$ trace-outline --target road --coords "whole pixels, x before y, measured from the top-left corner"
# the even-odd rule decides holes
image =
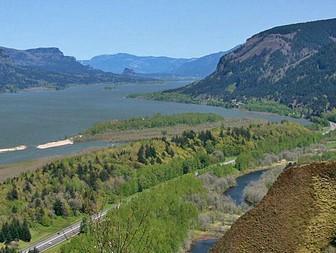
[[[31,245],[30,246],[25,248],[20,251],[22,253],[27,253],[35,248],[39,250],[39,252],[41,252],[45,251],[50,248],[65,241],[74,236],[79,234],[80,230],[81,222],[77,222],[53,235],[46,238]],[[92,220],[97,220],[105,216],[109,210],[116,207],[118,208],[120,204],[118,204],[106,210],[102,211],[98,214],[92,216]],[[236,160],[237,159],[233,159],[228,161],[220,163],[220,165],[223,165],[234,164]]]
[[[220,165],[224,165],[235,164],[236,160],[237,159],[233,159],[225,162],[221,162]]]
[[[335,131],[336,129],[336,123],[332,122],[328,122],[330,123],[330,127],[327,131],[323,133],[323,135],[327,134],[331,131]]]
[[[35,248],[39,250],[39,252],[43,252],[52,247],[63,242],[76,235],[80,233],[81,222],[77,222],[53,235],[48,237],[25,248],[20,251],[22,253],[26,253]],[[107,213],[111,208],[106,210],[100,212],[100,213],[93,216],[92,215],[92,220],[97,220],[105,216]]]

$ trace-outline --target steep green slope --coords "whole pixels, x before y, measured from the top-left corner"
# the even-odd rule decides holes
[[[260,204],[240,218],[232,227],[218,242],[211,251],[214,253],[225,252],[236,253],[261,253],[265,252],[272,253],[287,253],[297,252],[301,253],[322,252],[334,240],[336,233],[336,162],[330,163],[316,163],[292,167],[282,173]]]
[[[336,107],[336,98],[332,95],[336,87],[335,63],[336,31],[336,19],[311,22],[278,27],[265,31],[253,36],[243,45],[233,52],[221,58],[215,72],[206,78],[174,91],[184,94],[190,95],[195,98],[200,98],[207,100],[211,98],[230,102],[234,100],[245,102],[252,98],[273,100],[284,104],[289,107],[296,108],[303,108],[308,107],[310,111],[305,111],[306,114],[319,114],[325,110]]]

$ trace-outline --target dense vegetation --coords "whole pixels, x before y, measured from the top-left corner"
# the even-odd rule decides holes
[[[336,97],[331,95],[335,89],[335,77],[334,70],[336,66],[336,44],[334,40],[336,36],[336,19],[326,20],[279,27],[268,30],[258,34],[249,39],[244,45],[233,52],[221,58],[216,71],[205,79],[193,83],[189,85],[169,92],[176,93],[189,96],[191,101],[201,101],[216,100],[225,103],[247,102],[251,99],[258,99],[262,98],[280,103],[290,108],[298,110],[304,116],[319,115],[336,107]]]
[[[157,114],[149,117],[136,117],[131,119],[125,120],[118,120],[107,122],[100,122],[96,123],[91,127],[84,132],[84,135],[93,135],[102,134],[110,131],[123,130],[151,128],[160,128],[173,126],[180,125],[184,125],[193,126],[205,123],[213,122],[217,122],[223,120],[223,117],[215,114],[207,113],[183,113],[185,114],[169,115],[163,116],[165,115]]]
[[[198,213],[196,205],[192,202],[190,196],[203,195],[204,190],[200,181],[194,175],[185,175],[153,188],[136,196],[130,201],[121,205],[119,209],[112,209],[103,221],[91,224],[90,228],[83,234],[71,241],[71,243],[64,246],[62,252],[130,252],[139,253],[143,252],[148,253],[153,252],[177,252],[183,243],[188,234],[190,228],[196,224]],[[92,245],[97,245],[97,247],[92,247]]]
[[[275,113],[280,115],[289,116],[296,116],[295,112],[291,109],[282,104],[273,101],[263,100],[265,99],[260,99],[256,100],[254,99],[247,102],[247,103],[242,106],[242,108],[251,111],[257,111]]]
[[[188,131],[171,139],[164,138],[134,143],[126,146],[108,149],[91,154],[78,156],[54,162],[34,172],[25,172],[21,176],[8,180],[1,185],[0,192],[1,199],[0,218],[3,225],[6,221],[10,222],[15,219],[21,222],[28,221],[32,229],[37,226],[50,226],[58,223],[59,217],[68,218],[84,214],[89,214],[97,212],[105,202],[114,203],[123,196],[129,196],[150,188],[160,183],[223,161],[227,157],[237,156],[237,169],[244,170],[258,164],[258,159],[263,159],[263,152],[279,152],[283,149],[306,145],[317,140],[317,135],[296,123],[284,122],[280,124],[256,125],[246,127],[209,130],[200,132]]]

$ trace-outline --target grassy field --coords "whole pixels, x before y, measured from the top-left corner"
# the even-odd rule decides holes
[[[327,148],[330,150],[336,149],[336,141],[330,141],[326,143]]]

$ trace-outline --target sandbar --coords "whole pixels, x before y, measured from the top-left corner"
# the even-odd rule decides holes
[[[66,139],[66,140],[51,142],[44,144],[38,145],[37,148],[40,149],[46,149],[56,147],[67,145],[71,145],[73,144],[73,140],[69,139]]]
[[[0,153],[10,152],[24,150],[28,147],[24,145],[19,145],[21,146],[14,147],[12,148],[0,149]]]

